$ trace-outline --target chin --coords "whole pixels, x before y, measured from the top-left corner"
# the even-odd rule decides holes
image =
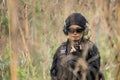
[[[73,41],[79,41],[81,39],[73,39]]]

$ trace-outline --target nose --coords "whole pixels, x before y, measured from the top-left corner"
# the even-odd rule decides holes
[[[75,31],[72,33],[76,35],[78,33]]]

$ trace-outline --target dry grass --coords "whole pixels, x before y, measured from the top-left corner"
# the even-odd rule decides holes
[[[56,49],[62,42],[66,40],[66,35],[65,37],[62,31],[64,23],[64,21],[68,15],[74,12],[79,12],[83,14],[88,20],[89,24],[88,25],[91,30],[91,35],[92,33],[91,39],[94,43],[95,42],[99,49],[101,57],[101,70],[104,74],[106,78],[106,80],[119,80],[119,70],[120,62],[119,58],[120,58],[119,52],[120,46],[120,34],[119,30],[120,28],[119,24],[120,20],[120,12],[119,7],[120,5],[119,0],[98,0],[100,1],[94,0],[42,0],[33,0],[35,1],[29,0],[16,0],[16,5],[17,11],[18,21],[13,21],[15,24],[16,22],[18,27],[19,25],[17,32],[15,27],[15,31],[11,32],[17,34],[12,38],[14,41],[15,50],[13,50],[18,58],[17,61],[18,66],[17,69],[18,79],[23,80],[50,80],[49,70],[51,65],[53,55]],[[1,0],[3,1],[0,1],[0,13],[0,62],[0,80],[9,80],[11,76],[9,67],[11,63],[9,63],[11,52],[10,48],[8,45],[9,36],[6,33],[8,25],[10,30],[10,25],[6,24],[6,23],[10,23],[10,21],[8,22],[3,18],[7,17],[8,20],[8,17],[6,9],[7,8],[9,12],[13,11],[7,7],[9,7],[6,2],[8,2],[5,0]],[[30,54],[31,55],[27,55],[31,58],[31,60],[30,64],[27,64],[26,50],[28,49]],[[11,20],[15,18],[15,17],[14,13],[11,14],[14,15],[10,17]],[[115,76],[112,74],[116,72]]]

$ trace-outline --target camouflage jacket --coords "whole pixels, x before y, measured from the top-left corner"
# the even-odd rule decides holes
[[[77,50],[77,51],[73,53],[72,51],[72,53],[70,52],[71,48],[70,49],[69,41],[67,41],[61,44],[58,48],[55,54],[54,54],[52,66],[50,72],[51,76],[51,80],[96,80],[96,78],[97,78],[100,67],[100,57],[99,52],[95,44],[89,40],[84,40],[78,45],[82,46],[82,48]]]

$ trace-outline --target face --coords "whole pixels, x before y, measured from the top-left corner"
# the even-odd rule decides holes
[[[81,27],[77,25],[71,25],[68,30],[68,36],[69,40],[73,41],[77,41],[81,39],[83,35],[83,31],[82,27]]]

